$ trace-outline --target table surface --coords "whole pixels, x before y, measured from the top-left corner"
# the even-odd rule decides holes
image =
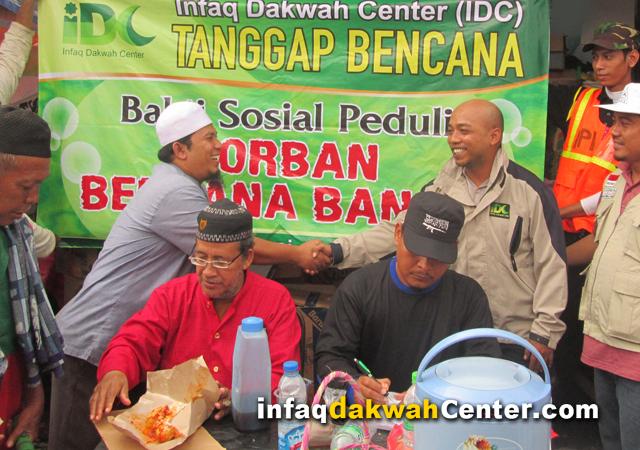
[[[269,429],[258,432],[250,433],[237,431],[234,427],[230,416],[226,416],[222,421],[207,420],[203,425],[206,430],[224,447],[228,450],[242,449],[253,450],[268,450],[277,449],[277,422],[272,420]],[[386,443],[387,431],[378,431],[371,441],[386,448]]]
[[[202,425],[222,446],[229,450],[241,449],[254,450],[266,450],[277,449],[277,423],[273,421],[268,429],[256,432],[241,432],[235,429],[230,415],[219,421],[209,419]]]
[[[211,418],[202,425],[220,444],[228,450],[270,450],[277,449],[277,422],[273,420],[268,429],[257,432],[241,432],[235,429],[230,415],[219,421],[215,421]],[[374,436],[373,441],[377,444],[386,447],[386,432],[380,431]],[[95,450],[107,450],[105,443],[100,443]]]

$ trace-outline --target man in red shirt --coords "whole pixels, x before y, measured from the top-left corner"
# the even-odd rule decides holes
[[[145,307],[127,321],[111,341],[101,359],[97,372],[98,382],[90,401],[90,418],[98,422],[105,413],[110,413],[116,396],[124,405],[130,405],[128,391],[145,379],[148,371],[169,368],[202,354],[212,374],[221,387],[221,399],[215,406],[217,410],[214,417],[218,420],[228,413],[232,372],[232,359],[237,329],[243,319],[254,315],[263,319],[268,338],[272,367],[272,390],[276,388],[282,373],[282,364],[289,359],[299,361],[299,342],[301,334],[294,303],[288,291],[281,285],[247,270],[252,262],[254,254],[251,216],[246,209],[224,198],[212,204],[199,214],[195,248],[190,260],[196,267],[196,273],[177,278],[155,289]]]

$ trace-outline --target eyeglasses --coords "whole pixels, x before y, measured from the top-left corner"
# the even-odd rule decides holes
[[[243,253],[241,252],[235,257],[230,261],[220,260],[208,260],[190,255],[189,259],[192,264],[198,267],[202,267],[206,268],[207,265],[210,265],[215,268],[222,269],[228,269]]]

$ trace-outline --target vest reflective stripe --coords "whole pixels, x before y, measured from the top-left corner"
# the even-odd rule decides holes
[[[571,130],[569,130],[567,143],[566,148],[573,148],[576,136],[577,131],[581,122],[585,111],[590,102],[591,98],[598,89],[587,89],[579,104],[578,109],[576,112],[575,118],[572,122]],[[571,112],[574,110],[571,108]]]
[[[584,92],[584,90],[582,89],[577,89],[572,100],[572,103],[570,108],[565,119],[568,122],[572,116],[574,110],[577,104],[576,101],[580,94]]]
[[[566,150],[561,153],[561,157],[563,157],[578,161],[585,163],[588,163],[592,161],[592,157],[583,154],[577,153],[567,150]]]
[[[590,162],[611,172],[615,170],[616,170],[617,166],[611,162],[594,156],[595,157],[592,157]]]
[[[566,150],[561,153],[561,156],[567,158],[571,159],[585,163],[591,163],[606,169],[610,171],[610,172],[616,170],[616,165],[604,159],[594,156],[590,157],[579,153],[576,153]]]

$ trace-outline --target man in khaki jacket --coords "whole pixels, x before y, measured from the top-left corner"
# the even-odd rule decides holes
[[[451,117],[448,133],[448,141],[453,155],[433,182],[426,186],[425,190],[443,193],[462,203],[465,210],[465,224],[459,239],[459,257],[451,269],[475,279],[487,294],[495,326],[515,333],[530,340],[543,355],[547,363],[551,364],[553,352],[565,329],[565,325],[559,318],[566,304],[567,287],[565,267],[565,246],[558,209],[552,194],[535,175],[509,159],[502,149],[503,119],[501,112],[493,103],[483,100],[472,100],[457,106]],[[394,251],[393,223],[386,222],[362,233],[339,239],[330,245],[334,264],[341,268],[361,266],[374,261]],[[537,369],[538,363],[519,347],[512,344],[502,343],[501,347],[506,358],[520,362],[527,359],[531,368]],[[401,222],[405,219],[402,213],[397,220]]]
[[[599,204],[596,213],[596,227],[588,248],[582,242],[568,248],[572,254],[581,243],[584,251],[582,255],[585,262],[593,255],[583,290],[580,309],[580,319],[584,321],[584,340],[582,362],[594,368],[594,381],[596,397],[600,413],[599,428],[604,450],[640,449],[640,435],[637,430],[640,419],[640,194],[640,110],[640,84],[632,83],[626,86],[619,101],[611,105],[598,106],[613,111],[614,121],[611,131],[616,161],[620,161],[618,168],[605,179]]]

